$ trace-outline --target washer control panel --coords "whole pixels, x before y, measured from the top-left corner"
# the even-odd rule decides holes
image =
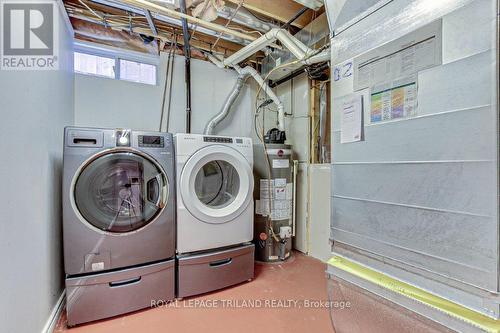
[[[164,136],[159,136],[143,135],[139,135],[138,138],[138,143],[139,147],[158,148],[163,148],[165,147]]]
[[[214,137],[204,136],[203,138],[204,142],[224,143],[233,143],[233,139],[232,138],[224,137]]]

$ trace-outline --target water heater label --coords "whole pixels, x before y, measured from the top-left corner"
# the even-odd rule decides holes
[[[272,162],[272,168],[289,168],[289,159],[274,159]]]
[[[278,178],[276,179],[272,179],[269,183],[268,179],[260,179],[260,200],[256,200],[256,206],[255,210],[258,215],[266,216],[271,215],[271,219],[276,220],[291,219],[292,206],[292,184],[287,182],[285,178]]]

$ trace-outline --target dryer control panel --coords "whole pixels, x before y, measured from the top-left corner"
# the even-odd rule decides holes
[[[233,143],[233,139],[232,138],[224,137],[214,137],[204,136],[203,138],[204,142],[208,142],[223,143]]]

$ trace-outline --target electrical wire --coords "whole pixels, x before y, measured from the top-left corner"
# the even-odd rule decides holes
[[[271,24],[273,25],[277,22],[274,20],[269,20],[263,19],[263,18],[258,16],[250,10],[248,9],[245,11],[247,12],[258,20],[264,23]],[[245,0],[244,2],[243,0],[243,6],[244,4]]]
[[[100,15],[84,2],[82,0],[78,0],[79,2],[80,3],[85,7],[97,17],[101,20],[104,20],[104,17]]]
[[[199,16],[201,18],[203,17],[205,13],[208,8],[208,4],[209,4],[211,0],[204,0],[204,6]],[[189,40],[190,39],[193,37],[196,32],[198,27],[198,23],[195,23],[192,29],[190,36]]]
[[[168,132],[169,128],[170,115],[172,90],[173,76],[173,71],[175,59],[175,52],[178,48],[177,41],[177,35],[175,32],[173,35],[173,41],[170,46],[167,63],[167,71],[165,79],[165,85],[163,93],[162,106],[160,122],[160,132],[162,131],[163,123],[163,119],[165,108],[165,104],[167,85],[167,81],[168,79],[169,91],[169,97],[167,107],[167,113],[166,126],[165,131]]]
[[[173,75],[175,60],[175,51],[179,49],[177,41],[177,35],[178,34],[174,33],[174,48],[172,60],[171,64],[171,68],[170,73],[171,71],[169,86],[169,98],[168,102],[167,115],[166,129],[167,133],[169,131],[170,117],[171,108],[172,94],[173,79]]]
[[[234,30],[249,34],[258,34],[260,36],[264,35],[263,34],[262,32],[255,30],[247,30],[234,26],[226,26],[229,28],[233,30]]]
[[[228,28],[227,27],[232,21],[236,15],[239,9],[240,9],[244,2],[243,0],[240,0],[237,7],[234,11],[229,19],[226,23],[224,27]],[[216,40],[213,45],[213,47],[215,47],[219,41],[223,34],[221,33],[219,33]]]

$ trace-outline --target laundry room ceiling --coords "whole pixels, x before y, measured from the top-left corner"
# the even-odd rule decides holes
[[[183,37],[180,15],[179,0],[63,0],[74,29],[76,39],[116,47],[153,54],[177,45],[176,53],[182,54]],[[315,11],[293,0],[186,0],[192,56],[196,58],[204,58],[203,52],[207,51],[227,56],[237,51],[271,29],[286,26],[292,33],[296,33],[325,11],[323,7]],[[260,52],[249,61],[258,62],[264,57],[264,53]]]

